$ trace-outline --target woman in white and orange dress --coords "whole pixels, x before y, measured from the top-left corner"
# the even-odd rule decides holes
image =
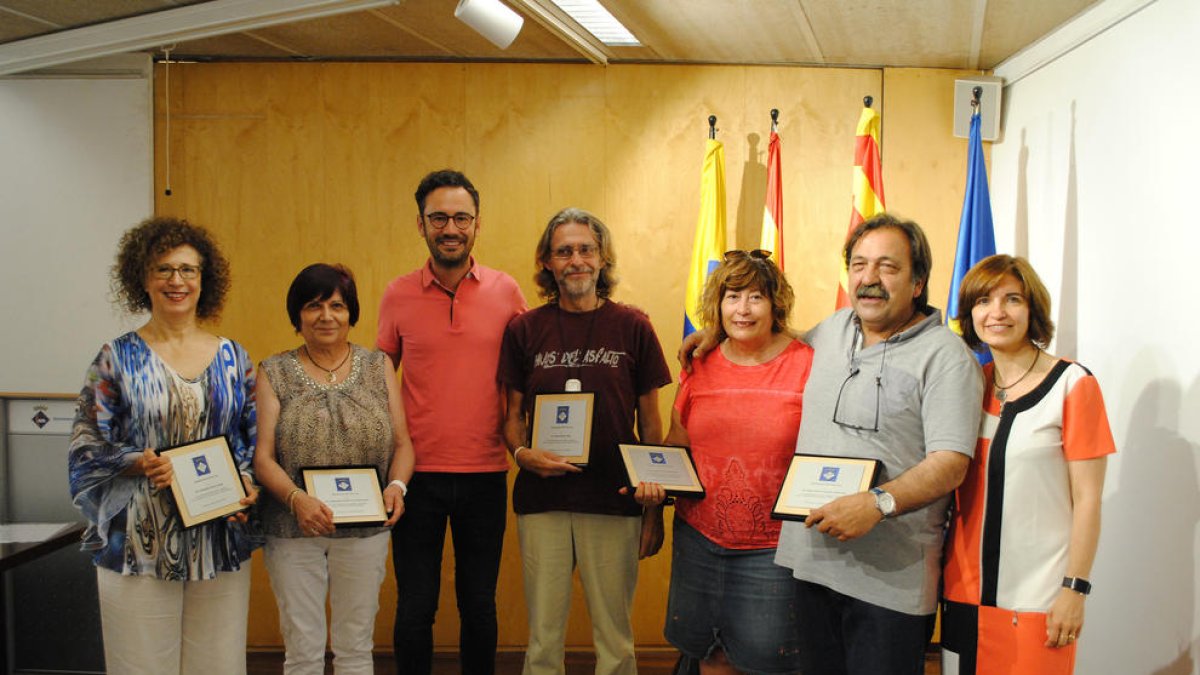
[[[1048,292],[1026,259],[996,254],[978,263],[961,282],[958,319],[967,345],[979,351],[989,350],[994,362],[985,366],[984,411],[976,453],[966,479],[957,491],[944,573],[943,624],[943,672],[948,675],[1065,674],[1074,671],[1076,644],[1083,626],[1089,577],[1099,538],[1101,502],[1107,457],[1115,448],[1097,379],[1084,366],[1044,351],[1054,334]]]

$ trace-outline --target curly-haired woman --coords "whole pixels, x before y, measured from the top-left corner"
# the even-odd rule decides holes
[[[105,344],[89,368],[78,405],[69,452],[69,478],[73,501],[90,522],[81,547],[91,553],[96,566],[107,670],[111,673],[245,673],[245,639],[250,580],[249,557],[257,542],[248,534],[244,513],[185,529],[167,488],[173,479],[170,463],[153,450],[226,434],[249,495],[242,503],[250,506],[258,497],[250,473],[255,443],[255,407],[253,365],[245,350],[235,342],[208,332],[200,323],[218,315],[229,284],[229,265],[206,230],[174,218],[151,218],[124,233],[112,275],[113,292],[124,309],[132,313],[150,311],[146,324]]]

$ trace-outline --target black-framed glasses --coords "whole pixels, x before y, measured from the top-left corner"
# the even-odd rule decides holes
[[[742,250],[735,249],[726,251],[723,256],[724,261],[729,262],[741,259],[748,257],[753,259],[762,260],[769,260],[773,252],[764,249]]]
[[[465,230],[469,228],[477,216],[465,213],[457,213],[452,215],[441,212],[426,214],[424,217],[435,229],[444,229],[451,221],[459,230]]]
[[[870,426],[865,425],[865,416],[860,416],[859,420],[847,421],[847,415],[841,410],[842,406],[843,395],[848,386],[861,372],[857,350],[860,333],[856,330],[855,338],[852,344],[849,367],[849,372],[839,389],[833,413],[833,422],[841,427],[857,431],[878,432],[881,406],[882,377],[884,370],[888,342],[884,341],[878,371],[874,376],[874,413],[873,420]],[[861,406],[857,412],[862,412]],[[855,417],[852,413],[849,417]]]
[[[860,367],[853,366],[839,389],[834,409],[832,421],[841,427],[859,431],[878,432],[879,426],[881,379],[881,375],[877,374],[875,378],[875,395],[874,418],[870,427],[843,420],[839,418],[843,394],[847,386],[860,372]]]
[[[190,281],[199,277],[201,270],[201,266],[189,265],[186,264],[177,266],[163,264],[152,268],[151,272],[155,278],[162,280],[170,280],[177,272],[181,279]]]

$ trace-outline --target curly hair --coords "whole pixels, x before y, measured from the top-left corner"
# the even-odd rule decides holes
[[[143,221],[124,233],[120,239],[116,261],[111,270],[112,292],[117,303],[132,314],[151,310],[151,301],[145,287],[146,276],[152,265],[166,253],[181,246],[192,246],[201,256],[201,291],[196,310],[199,319],[213,319],[219,315],[230,284],[230,267],[213,237],[208,231],[185,220],[171,217],[153,217]]]
[[[756,256],[752,253],[738,251],[726,253],[726,260],[711,273],[702,294],[700,309],[700,317],[702,325],[715,331],[717,343],[722,342],[728,337],[722,321],[721,305],[725,291],[759,290],[771,303],[772,333],[780,333],[788,330],[788,318],[794,306],[794,292],[786,278],[771,259]]]
[[[618,281],[616,273],[616,256],[611,234],[608,228],[599,218],[587,211],[577,208],[565,208],[551,218],[541,236],[535,254],[535,262],[539,268],[534,278],[539,288],[539,295],[551,303],[558,302],[560,289],[552,271],[545,267],[551,257],[551,244],[555,230],[562,225],[573,223],[589,227],[597,243],[599,258],[604,265],[600,270],[596,285],[596,291],[599,298],[609,298]]]

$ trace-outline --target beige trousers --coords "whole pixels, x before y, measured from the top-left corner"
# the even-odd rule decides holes
[[[564,675],[564,641],[572,588],[573,570],[578,567],[590,617],[597,662],[596,675],[637,675],[631,616],[637,573],[641,518],[561,512],[518,515],[518,523],[530,637],[523,670],[524,675]]]
[[[96,568],[107,673],[111,675],[210,675],[214,673],[245,675],[248,602],[251,576],[249,561],[237,572],[219,572],[214,579],[199,581],[170,581],[144,576],[126,576],[104,568]]]

